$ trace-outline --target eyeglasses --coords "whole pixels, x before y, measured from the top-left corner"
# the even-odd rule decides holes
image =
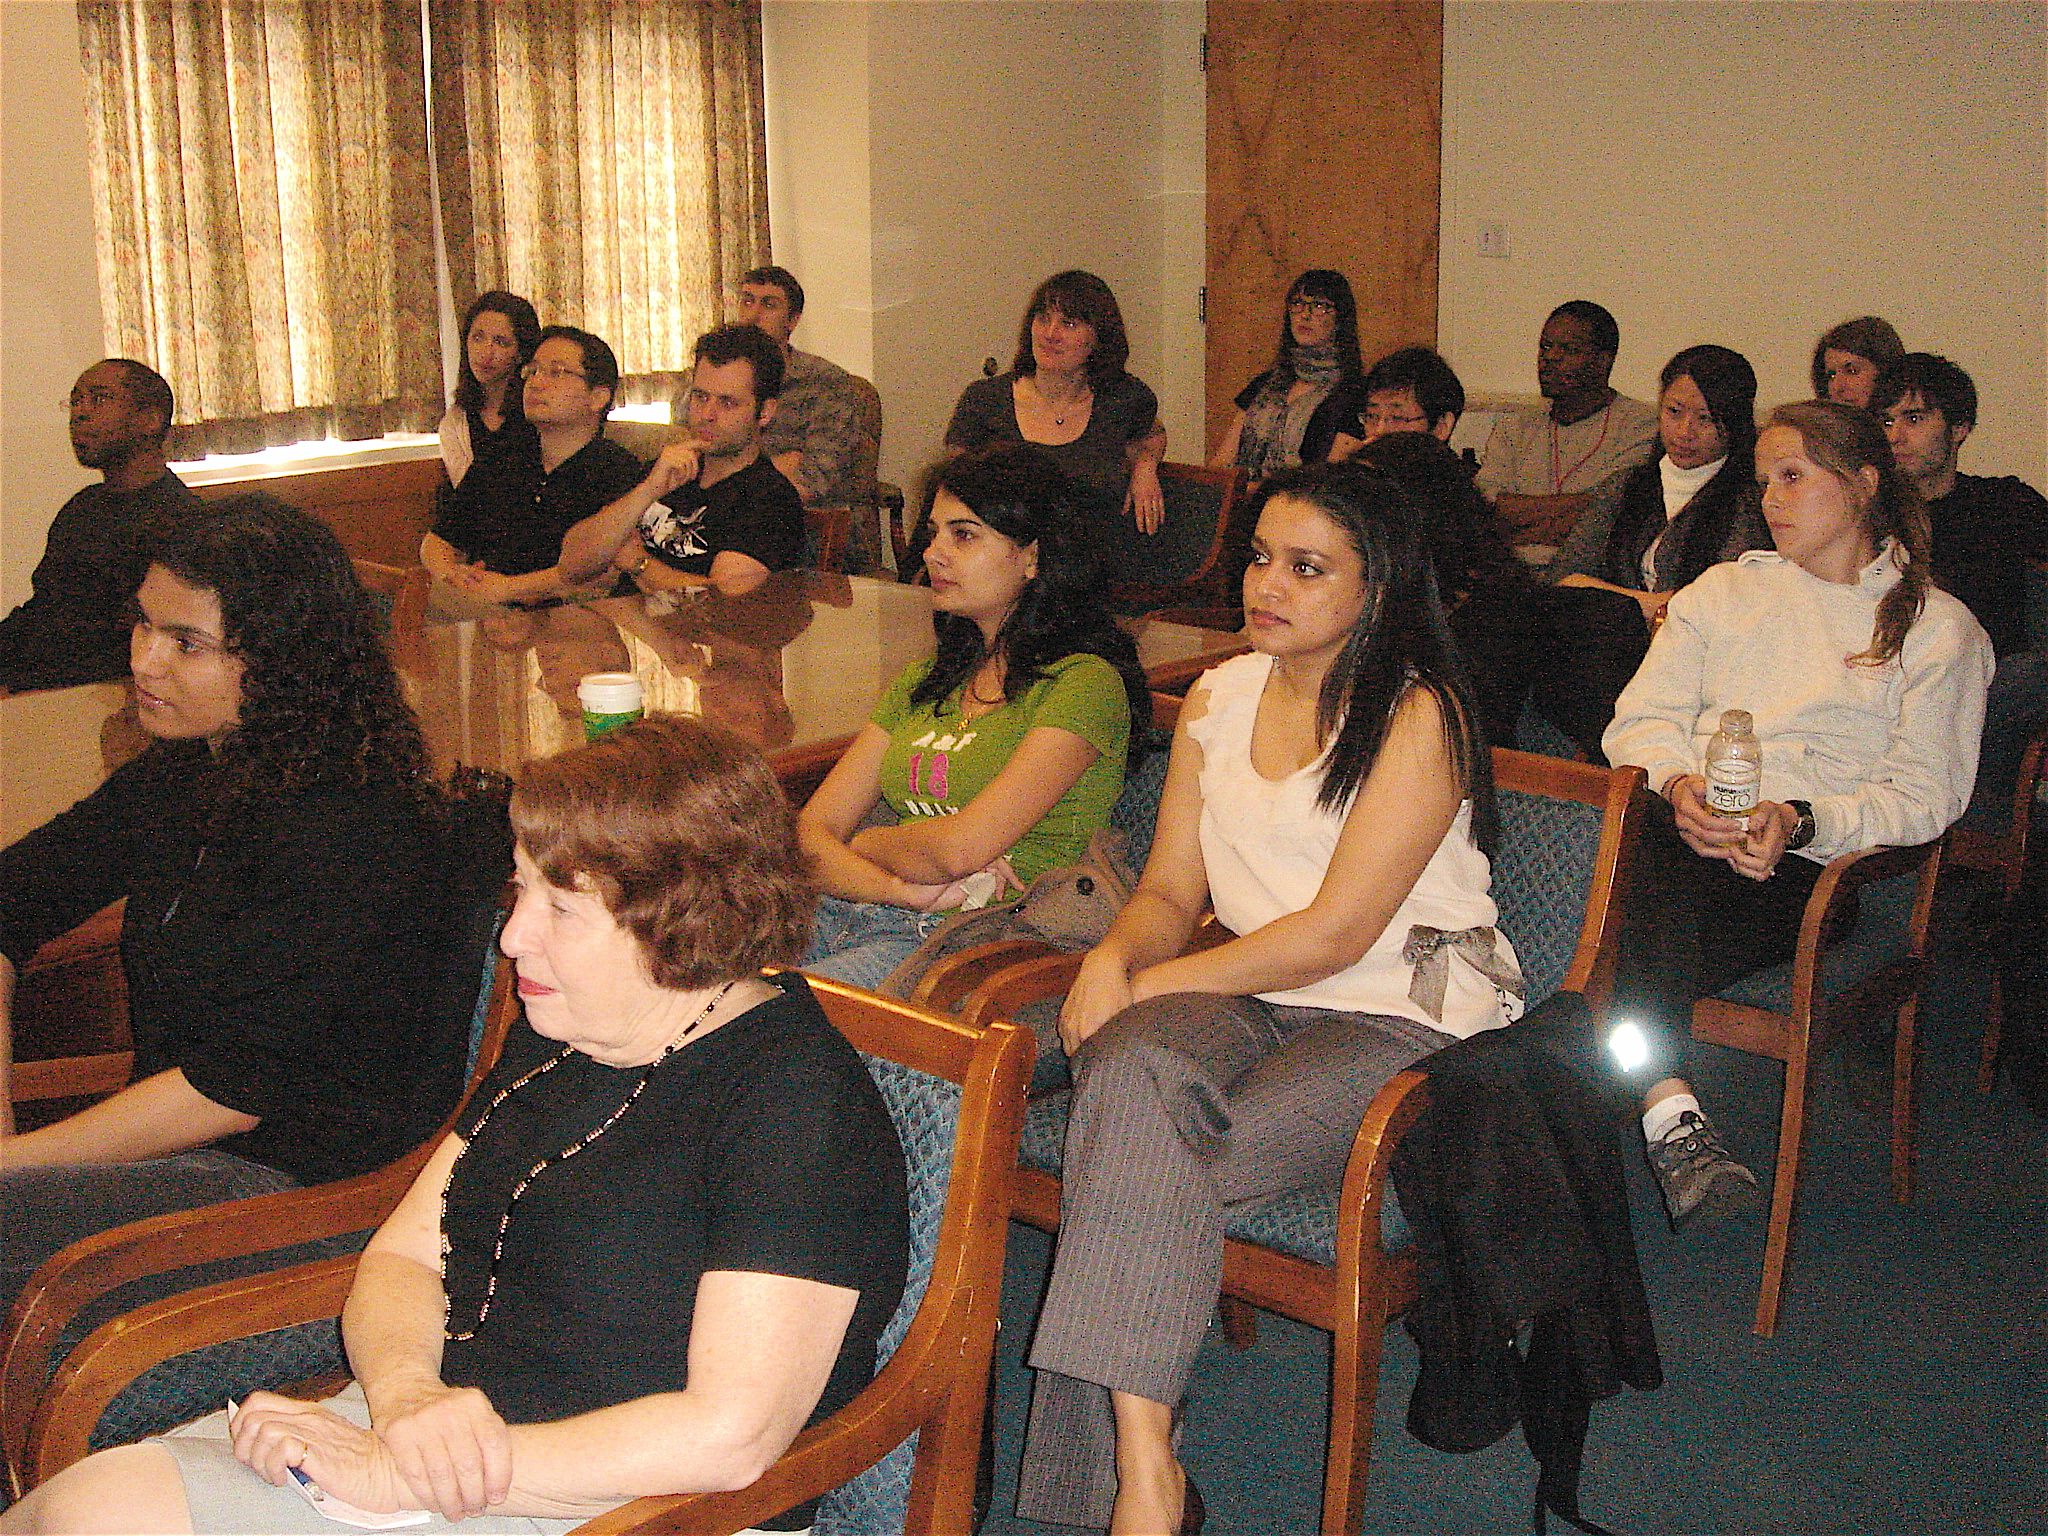
[[[1327,300],[1305,296],[1296,296],[1289,301],[1288,306],[1290,312],[1322,317],[1333,315],[1336,311],[1336,306]]]
[[[588,376],[585,372],[554,363],[542,364],[535,362],[528,362],[521,368],[521,378],[527,381],[537,377],[552,381],[564,378],[571,378],[581,381],[587,381]]]
[[[1426,427],[1429,419],[1421,414],[1397,413],[1368,407],[1361,415],[1361,424],[1369,429],[1376,428],[1383,431],[1413,430]]]

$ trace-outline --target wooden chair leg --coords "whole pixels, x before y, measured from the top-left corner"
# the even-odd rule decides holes
[[[1329,1436],[1321,1527],[1322,1536],[1361,1536],[1384,1335],[1384,1320],[1377,1309],[1370,1309],[1362,1320],[1348,1322],[1341,1318],[1333,1333]]]
[[[2002,986],[1999,966],[1995,962],[1991,969],[1986,1025],[1982,1036],[1976,1082],[1979,1093],[1990,1094],[1995,1087],[1997,1063],[2001,1045],[2002,1025]]]
[[[1907,1205],[1912,1198],[1914,1179],[1914,1122],[1916,1110],[1916,1095],[1918,986],[1898,1010],[1894,1039],[1892,1124],[1891,1129],[1891,1182],[1894,1202]]]
[[[1763,1338],[1774,1336],[1787,1265],[1810,1082],[1806,1053],[1800,1049],[1787,1061],[1775,1172],[1758,1304],[1752,1331]]]
[[[1225,1295],[1219,1298],[1219,1310],[1225,1339],[1233,1350],[1243,1351],[1252,1347],[1257,1343],[1258,1327],[1256,1310],[1248,1303],[1234,1296]]]

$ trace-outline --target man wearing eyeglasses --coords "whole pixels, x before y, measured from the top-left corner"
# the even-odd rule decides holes
[[[1647,455],[1658,430],[1656,407],[1617,393],[1608,382],[1619,348],[1619,328],[1612,314],[1598,303],[1576,298],[1556,307],[1541,329],[1536,372],[1547,410],[1507,414],[1497,423],[1481,456],[1477,487],[1492,501],[1512,544],[1532,564],[1547,564],[1589,503],[1591,491],[1612,474],[1633,467]]]
[[[57,513],[46,538],[45,551],[32,576],[32,596],[0,622],[0,693],[124,678],[129,672],[129,609],[146,567],[154,529],[195,502],[192,493],[167,467],[164,444],[175,408],[171,387],[154,369],[132,359],[112,358],[95,363],[78,378],[67,403],[72,448],[80,465],[101,472],[101,482],[78,491]]]
[[[1354,396],[1364,401],[1353,417],[1339,427],[1330,455],[1332,462],[1349,460],[1362,446],[1397,431],[1424,433],[1448,443],[1464,410],[1465,392],[1455,372],[1439,354],[1423,345],[1398,349],[1375,364],[1359,385]]]
[[[639,482],[644,467],[628,450],[604,436],[604,424],[615,398],[621,373],[613,351],[601,338],[578,328],[558,325],[544,328],[532,360],[522,369],[524,414],[535,433],[521,449],[476,461],[459,486],[442,488],[432,529],[422,541],[421,563],[453,592],[476,603],[533,606],[553,601],[573,589],[559,570],[564,536],[574,526]]]

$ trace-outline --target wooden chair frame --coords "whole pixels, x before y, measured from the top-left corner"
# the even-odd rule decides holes
[[[1913,1126],[1918,1003],[1943,844],[1940,840],[1911,847],[1874,849],[1840,856],[1827,865],[1807,903],[1793,960],[1788,1013],[1714,998],[1701,999],[1692,1009],[1692,1038],[1774,1059],[1785,1066],[1777,1155],[1754,1333],[1767,1338],[1774,1334],[1782,1302],[1813,1065],[1854,1024],[1891,1012],[1895,1015],[1891,1125],[1891,1188],[1895,1202],[1908,1203],[1913,1185]],[[1833,998],[1819,991],[1823,938],[1847,926],[1854,894],[1867,885],[1917,873],[1906,954]]]
[[[1248,1303],[1327,1331],[1333,1336],[1330,1422],[1320,1529],[1328,1536],[1358,1536],[1362,1525],[1384,1330],[1418,1297],[1418,1264],[1413,1249],[1387,1254],[1382,1241],[1382,1210],[1395,1150],[1430,1103],[1427,1065],[1399,1073],[1376,1096],[1353,1143],[1339,1199],[1334,1266],[1321,1265],[1245,1241],[1225,1239],[1222,1293],[1233,1343],[1249,1342],[1249,1330],[1232,1324],[1231,1303]],[[1602,826],[1580,939],[1560,990],[1582,994],[1598,1022],[1612,988],[1622,926],[1620,901],[1636,837],[1644,774],[1634,767],[1613,770],[1497,748],[1492,759],[1498,788],[1567,799],[1601,808]],[[1062,994],[1072,985],[1082,956],[1047,953],[1042,946],[1004,944],[963,951],[929,973],[919,993],[956,1006],[963,1021],[978,1026]],[[1050,1233],[1058,1231],[1060,1180],[1040,1170],[1019,1168],[1011,1216]]]
[[[418,670],[425,665],[425,630],[432,579],[424,567],[418,565],[398,566],[354,556],[350,562],[364,588],[390,598],[391,608],[387,641],[394,665],[406,670]]]
[[[269,1274],[197,1288],[111,1320],[87,1336],[52,1374],[51,1360],[65,1330],[86,1307],[133,1281],[198,1265],[263,1254],[374,1228],[392,1211],[441,1138],[439,1133],[384,1168],[351,1179],[174,1212],[92,1234],[60,1250],[40,1266],[15,1300],[0,1347],[0,1441],[14,1497],[85,1455],[91,1433],[108,1404],[143,1368],[181,1352],[176,1348],[120,1375],[127,1353],[104,1353],[107,1340],[123,1338],[132,1320],[161,1314],[183,1316],[190,1299],[245,1285],[265,1296]],[[480,1044],[464,1098],[493,1067],[519,1009],[510,964],[497,965]],[[284,1325],[261,1323],[229,1338]]]
[[[88,1048],[71,1055],[14,1061],[8,1092],[16,1104],[59,1099],[106,1096],[126,1086],[131,1076],[132,1051],[128,1049],[127,991],[119,953],[119,938],[125,901],[117,901],[40,947],[21,970],[14,1009],[16,1048],[36,1040],[50,1029],[76,1036],[83,1020],[94,1023],[75,1044]]]
[[[905,1530],[911,1536],[953,1536],[970,1529],[989,1371],[998,1319],[1009,1194],[1032,1055],[1030,1033],[1006,1024],[980,1032],[927,1011],[814,977],[810,985],[830,1018],[856,1047],[964,1086],[950,1187],[929,1288],[905,1338],[877,1377],[843,1410],[802,1432],[771,1470],[745,1490],[636,1500],[578,1527],[583,1536],[736,1532],[846,1482],[916,1431],[920,1434]],[[36,1414],[25,1449],[31,1487],[82,1455],[89,1427],[120,1388],[155,1363],[209,1344],[340,1314],[358,1261],[351,1255],[221,1283],[152,1304],[95,1330],[64,1363]]]

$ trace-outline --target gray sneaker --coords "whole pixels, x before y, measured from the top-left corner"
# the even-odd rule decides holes
[[[1661,1139],[1647,1147],[1647,1154],[1674,1232],[1700,1216],[1716,1219],[1745,1212],[1758,1204],[1760,1197],[1756,1178],[1751,1171],[1731,1157],[1713,1126],[1699,1113],[1687,1110]]]

